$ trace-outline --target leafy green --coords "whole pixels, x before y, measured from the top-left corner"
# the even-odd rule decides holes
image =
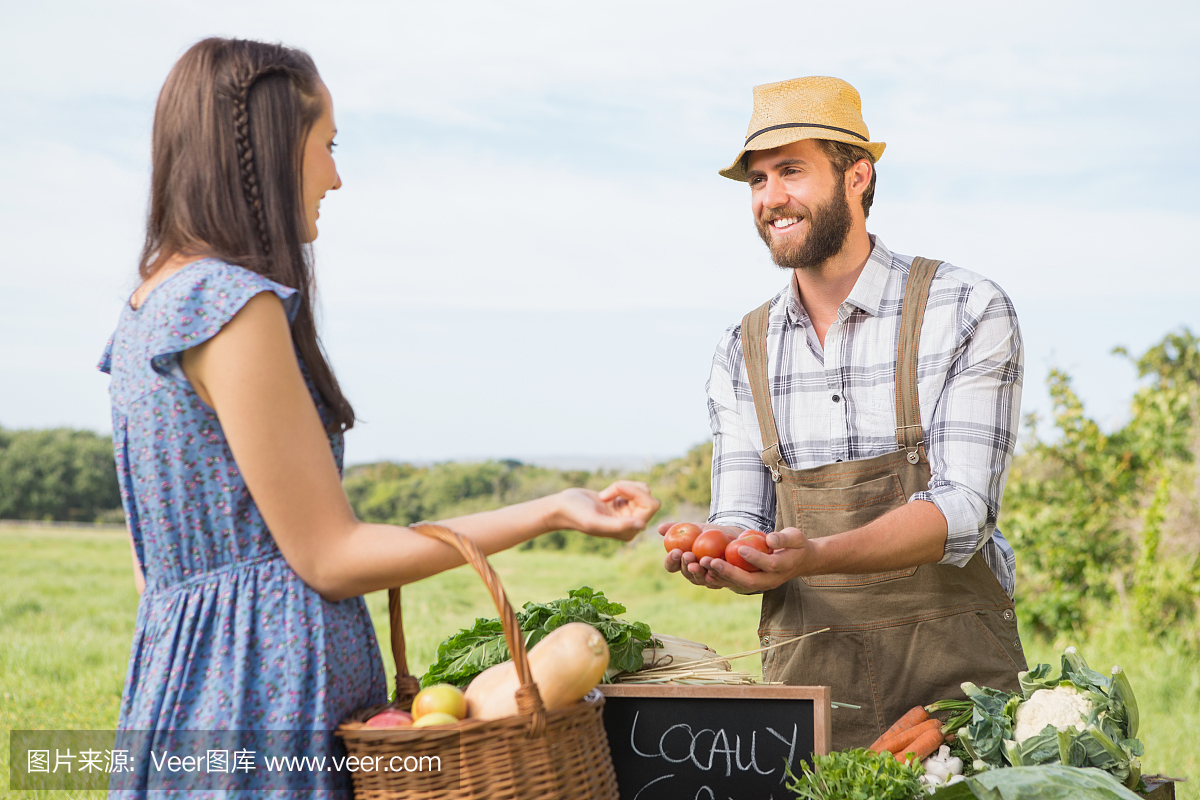
[[[917,761],[910,765],[898,761],[889,751],[878,754],[866,749],[854,749],[843,751],[836,751],[824,756],[814,754],[812,767],[806,762],[801,763],[802,775],[796,776],[787,765],[787,774],[790,780],[786,788],[802,800],[911,800],[919,794],[923,795],[920,778],[924,771]]]
[[[609,669],[618,672],[635,672],[643,666],[642,650],[650,645],[652,638],[651,630],[647,624],[640,622],[630,623],[617,617],[627,611],[623,605],[609,600],[602,593],[585,586],[569,592],[568,598],[540,604],[526,603],[517,616],[526,635],[526,646],[531,647],[552,630],[570,622],[584,622],[593,626],[604,636],[610,651]]]
[[[991,770],[969,778],[964,782],[937,790],[932,796],[933,800],[1044,800],[1048,798],[1069,798],[1073,800],[1138,800],[1139,796],[1102,771],[1055,764],[1035,767],[1015,767],[1011,769]]]
[[[437,650],[438,660],[421,679],[422,687],[440,683],[449,683],[461,687],[466,685],[473,677],[492,665],[508,659],[508,651],[500,620],[477,618],[471,628],[462,630],[440,643]]]
[[[530,649],[556,628],[571,622],[583,622],[593,626],[604,636],[610,651],[609,672],[632,672],[641,668],[643,663],[642,650],[650,645],[653,637],[649,626],[641,622],[628,622],[617,617],[627,610],[624,606],[605,597],[603,593],[586,586],[569,591],[567,598],[544,603],[526,603],[516,616],[522,632],[526,648]],[[479,673],[510,658],[500,620],[479,618],[471,628],[462,630],[443,641],[437,648],[437,660],[421,679],[422,687],[444,682],[464,687]]]

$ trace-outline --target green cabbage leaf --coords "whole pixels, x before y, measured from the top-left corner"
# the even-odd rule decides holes
[[[990,770],[968,778],[963,782],[939,789],[931,795],[931,800],[1047,800],[1055,798],[1066,800],[1143,800],[1140,796],[1123,785],[1108,773],[1095,769],[1052,764],[1043,766]]]

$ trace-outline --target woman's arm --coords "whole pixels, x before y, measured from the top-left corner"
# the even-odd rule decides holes
[[[298,366],[283,305],[276,296],[266,291],[252,298],[217,335],[183,354],[183,370],[201,398],[215,409],[238,467],[283,556],[302,579],[328,599],[336,600],[415,581],[463,563],[454,549],[400,526],[361,523],[355,516],[342,488],[328,440]],[[446,520],[448,526],[473,540],[486,553],[494,553],[548,531],[565,528],[627,540],[646,525],[659,506],[643,483],[619,482],[600,493],[577,489],[488,512]]]
[[[146,585],[143,570],[137,556],[136,546],[133,539],[132,531],[130,529],[129,534],[129,538],[131,550],[131,555],[134,577],[135,588],[139,596],[143,593]]]

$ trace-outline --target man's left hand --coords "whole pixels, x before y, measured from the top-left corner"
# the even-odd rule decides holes
[[[774,552],[769,555],[747,547],[738,552],[749,563],[759,568],[757,572],[746,571],[722,559],[707,557],[683,565],[695,576],[703,577],[706,585],[715,588],[727,588],[740,593],[755,593],[773,589],[800,575],[810,574],[815,567],[815,550],[811,543],[798,528],[790,527],[767,535],[767,542]]]

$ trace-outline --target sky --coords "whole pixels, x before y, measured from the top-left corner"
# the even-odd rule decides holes
[[[1200,332],[1200,268],[1192,239],[1199,226],[1200,5],[1185,2],[791,3],[779,8],[720,2],[241,2],[0,2],[0,426],[110,429],[107,380],[94,366],[133,287],[147,201],[150,128],[155,97],[171,65],[192,43],[211,34],[280,41],[311,52],[334,99],[342,189],[325,197],[315,249],[323,342],[361,421],[347,436],[347,463],[498,458],[584,466],[627,466],[672,457],[709,438],[704,387],[715,346],[725,329],[786,285],[752,228],[747,187],[716,175],[737,153],[749,120],[752,86],[805,75],[835,75],[858,88],[872,140],[887,142],[868,228],[896,252],[945,260],[996,280],[1016,305],[1027,349],[1023,411],[1049,415],[1046,375],[1052,366],[1069,372],[1089,414],[1111,429],[1124,420],[1138,377],[1114,346],[1139,353],[1183,325]]]

